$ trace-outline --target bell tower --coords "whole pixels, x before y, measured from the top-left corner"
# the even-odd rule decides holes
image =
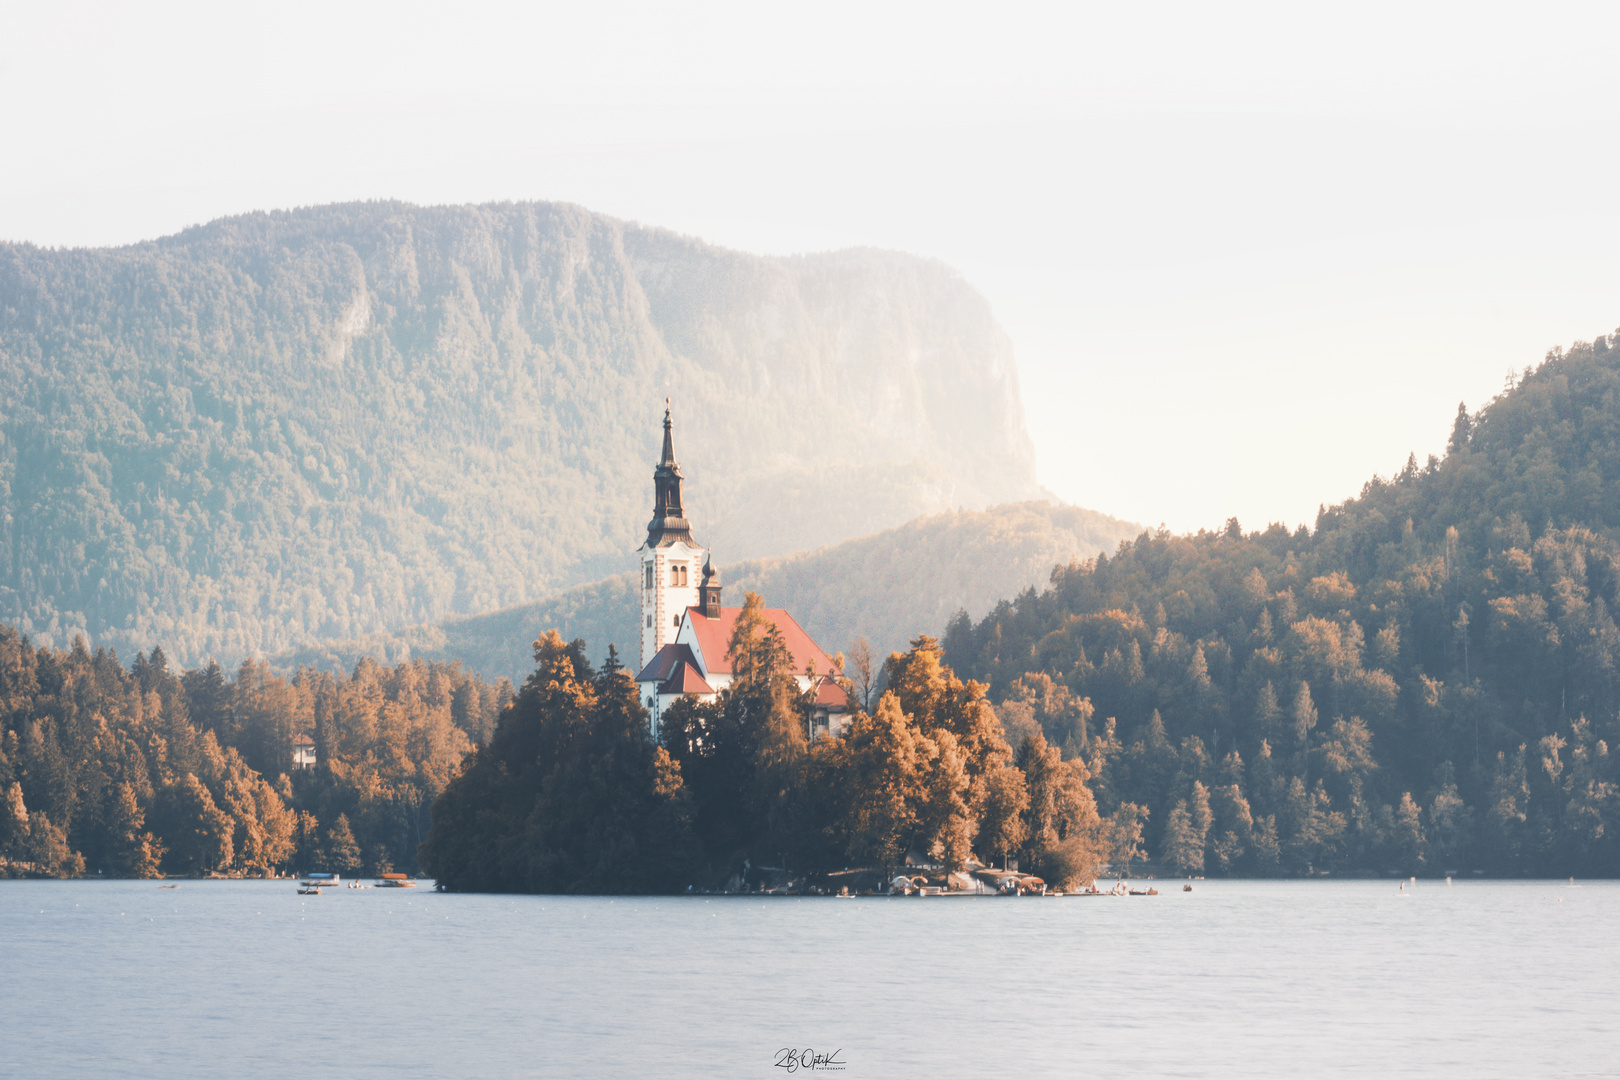
[[[663,646],[673,641],[686,608],[701,604],[701,587],[709,553],[692,539],[690,524],[683,512],[681,490],[683,475],[674,454],[672,415],[666,398],[661,458],[654,470],[654,512],[647,526],[647,539],[638,551],[641,574],[641,637],[640,666],[644,668]]]

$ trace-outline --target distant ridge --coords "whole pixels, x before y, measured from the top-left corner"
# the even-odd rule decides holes
[[[227,664],[310,640],[339,640],[531,601],[617,572],[644,519],[663,397],[673,396],[691,502],[708,542],[735,560],[806,550],[897,525],[925,513],[1039,497],[1011,347],[982,296],[938,261],[867,249],[781,258],[747,255],[556,203],[429,207],[373,202],[244,214],[122,249],[60,250],[0,243],[0,615],[44,645],[66,646],[77,633],[127,654],[160,642],[174,661],[191,666],[211,654]]]
[[[856,635],[867,635],[878,658],[901,648],[918,633],[940,635],[955,611],[983,614],[1000,600],[1046,584],[1053,569],[1107,551],[1143,532],[1141,527],[1088,510],[1043,502],[1001,505],[985,511],[958,511],[921,518],[894,529],[829,547],[784,557],[721,564],[728,603],[739,603],[744,590],[759,591],[770,605],[786,607],[829,653],[845,650]],[[520,679],[533,667],[531,643],[547,629],[559,629],[567,639],[584,638],[598,661],[615,641],[625,662],[632,665],[638,604],[634,574],[629,571],[546,599],[493,612],[345,642],[308,645],[276,655],[273,665],[289,670],[301,665],[348,671],[364,655],[395,663],[405,659],[458,660],[486,676]]]

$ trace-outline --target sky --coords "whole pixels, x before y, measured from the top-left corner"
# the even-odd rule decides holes
[[[745,3],[32,4],[0,3],[0,239],[54,246],[111,246],[150,238],[229,214],[374,197],[433,203],[555,199],[760,254],[877,246],[942,259],[988,297],[1013,343],[1041,482],[1063,500],[1172,530],[1313,522],[1318,506],[1354,496],[1367,479],[1442,450],[1459,402],[1476,411],[1549,351],[1620,327],[1619,64],[1613,60],[1620,8],[1592,5],[1200,3],[1021,4]]]

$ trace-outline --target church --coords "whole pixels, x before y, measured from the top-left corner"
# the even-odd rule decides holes
[[[674,455],[671,414],[665,407],[662,457],[654,472],[654,507],[645,542],[640,548],[641,618],[640,672],[636,677],[657,738],[661,714],[682,696],[710,702],[733,681],[728,647],[741,607],[722,607],[720,579],[709,550],[695,541],[681,503],[682,474]],[[763,614],[779,631],[790,654],[801,692],[814,694],[806,720],[808,738],[842,733],[852,717],[853,703],[832,676],[833,663],[785,609],[766,609]]]

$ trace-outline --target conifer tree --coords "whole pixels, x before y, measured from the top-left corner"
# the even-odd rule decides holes
[[[1176,874],[1202,873],[1204,864],[1204,849],[1202,841],[1196,831],[1185,799],[1180,799],[1170,812],[1164,833],[1162,857]]]
[[[363,865],[361,851],[346,815],[340,813],[325,834],[318,850],[317,860],[325,871],[345,875],[353,875],[359,872]]]
[[[159,875],[163,849],[151,832],[145,830],[145,815],[139,805],[133,788],[128,782],[120,782],[112,789],[110,810],[107,825],[112,841],[109,853],[112,870],[116,873],[137,878],[151,878]]]

